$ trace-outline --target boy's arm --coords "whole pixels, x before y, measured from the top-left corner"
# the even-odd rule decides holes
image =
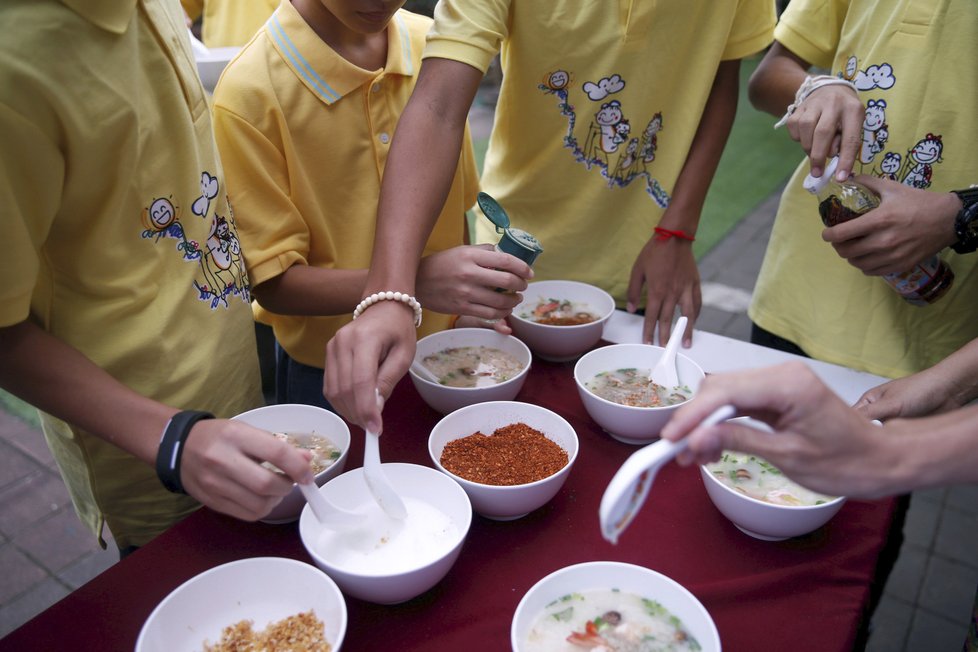
[[[810,168],[813,176],[821,176],[826,160],[834,154],[840,155],[836,177],[843,181],[851,174],[862,142],[862,124],[865,114],[865,108],[854,89],[845,85],[833,84],[818,88],[797,105],[786,124],[789,135],[801,145],[810,158]],[[811,64],[792,52],[779,42],[775,41],[750,78],[748,87],[749,97],[754,107],[780,118],[796,100],[796,94],[808,75]]]
[[[884,420],[899,417],[920,417],[961,408],[978,397],[978,339],[974,339],[963,347],[933,366],[909,376],[890,381],[865,392],[853,406],[868,418]]]
[[[382,182],[372,260],[364,292],[398,291],[414,296],[416,292],[416,277],[421,254],[450,188],[461,149],[467,116],[482,76],[479,70],[466,64],[439,58],[430,58],[423,61],[416,87],[398,123]],[[406,371],[413,357],[416,336],[411,308],[401,302],[379,301],[363,312],[358,319],[341,329],[327,345],[325,389],[331,404],[350,421],[380,431],[382,424],[374,393],[376,388],[386,398]]]
[[[167,422],[178,410],[143,396],[120,383],[77,350],[26,320],[17,324],[0,328],[0,386],[42,410],[107,441],[153,467],[155,462],[161,434]],[[256,460],[267,460],[285,471],[293,478],[303,478],[311,473],[307,458],[293,447],[243,423],[216,418],[198,422],[187,439],[180,468],[183,485],[191,495],[212,508],[246,520],[255,520],[267,514],[291,488],[291,481],[263,469]]]
[[[723,449],[758,454],[782,470],[788,477],[813,490],[835,495],[869,498],[903,493],[916,489],[978,481],[978,407],[968,407],[927,419],[889,421],[881,428],[848,406],[802,362],[790,362],[778,366],[710,376],[704,381],[695,400],[680,408],[661,432],[663,438],[673,441],[690,435],[690,447],[676,459],[682,464],[705,463],[718,459]],[[720,405],[733,403],[739,414],[761,419],[773,427],[773,432],[761,431],[733,421],[702,429],[697,424]]]
[[[696,232],[705,198],[734,120],[739,92],[739,60],[721,62],[690,149],[673,191],[670,203],[658,226],[692,235]],[[674,237],[661,240],[652,235],[633,265],[628,291],[629,305],[638,305],[643,283],[646,287],[647,297],[643,341],[650,343],[657,324],[659,329],[659,341],[663,343],[668,339],[676,306],[689,319],[683,343],[687,348],[691,345],[693,328],[701,306],[699,278],[690,240]]]

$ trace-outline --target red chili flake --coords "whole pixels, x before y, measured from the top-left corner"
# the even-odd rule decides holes
[[[568,453],[539,431],[523,423],[518,423],[500,427],[489,436],[479,432],[451,441],[445,446],[440,459],[442,466],[456,475],[472,482],[491,485],[507,486],[530,483],[546,478],[562,469],[568,462]]]

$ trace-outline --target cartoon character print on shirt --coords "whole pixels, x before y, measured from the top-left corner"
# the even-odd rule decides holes
[[[203,247],[195,240],[188,238],[180,220],[181,210],[170,196],[153,198],[142,212],[143,230],[140,237],[158,242],[168,239],[176,240],[176,249],[184,261],[198,265],[200,275],[192,281],[197,298],[210,304],[212,310],[220,306],[229,307],[230,299],[236,297],[247,304],[251,302],[249,282],[245,271],[229,201],[227,202],[228,216],[219,216],[216,207],[210,211],[219,192],[219,182],[205,170],[201,177],[201,195],[195,199],[191,206],[191,213],[201,219],[207,219],[209,213],[213,212],[207,238]]]
[[[930,133],[919,139],[904,154],[886,150],[890,144],[890,128],[886,116],[888,104],[885,98],[875,97],[866,101],[866,113],[863,125],[862,146],[859,159],[861,164],[860,171],[884,178],[897,181],[914,188],[925,189],[932,185],[934,165],[941,162],[944,144],[941,136]],[[847,58],[845,69],[840,76],[852,81],[859,92],[883,93],[895,87],[898,78],[890,63],[873,64],[859,70],[857,58],[853,55]]]
[[[574,76],[565,70],[556,70],[548,73],[537,88],[543,92],[557,97],[560,113],[567,119],[568,125],[563,141],[564,147],[570,149],[575,160],[584,165],[587,170],[595,169],[606,179],[609,188],[623,188],[637,181],[644,184],[645,190],[660,207],[665,208],[669,202],[669,195],[652,175],[650,167],[655,157],[663,121],[661,112],[655,113],[645,126],[640,137],[631,137],[633,121],[627,116],[625,107],[619,99],[612,97],[626,88],[626,82],[618,73],[595,81],[586,81],[581,87],[590,109],[582,114],[594,116],[587,126],[582,145],[575,133],[578,112],[568,100]]]
[[[217,179],[209,174],[205,170],[202,174],[200,183],[201,191],[201,196],[196,199],[192,206],[192,212],[196,215],[203,217],[207,216],[211,201],[216,198],[219,191],[219,183]]]
[[[877,154],[881,152],[886,138],[880,143],[880,131],[885,135],[889,135],[886,129],[885,114],[886,104],[885,100],[875,100],[871,99],[867,101],[863,124],[862,149],[861,147],[860,162],[864,164],[871,164]]]

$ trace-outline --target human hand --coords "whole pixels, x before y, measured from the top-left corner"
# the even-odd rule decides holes
[[[888,494],[891,487],[888,471],[895,467],[899,454],[884,431],[842,401],[803,362],[790,362],[778,366],[735,373],[711,375],[706,378],[697,393],[696,399],[681,407],[660,433],[663,438],[673,441],[689,436],[689,448],[676,458],[680,464],[702,464],[717,460],[725,449],[763,456],[793,480],[813,490],[833,495],[875,497]],[[734,421],[700,429],[695,426],[718,407],[728,403],[734,405],[739,413],[765,422],[773,428],[773,432],[762,431]]]
[[[482,319],[500,319],[506,317],[523,298],[518,293],[527,288],[527,281],[534,275],[529,265],[512,255],[495,251],[491,245],[463,245],[433,254],[422,259],[418,271],[417,285],[418,299],[427,308],[442,313],[476,317]],[[494,288],[502,288],[509,292],[499,292]]]
[[[199,421],[193,427],[185,443],[180,465],[181,481],[188,493],[202,503],[216,510],[247,521],[258,520],[270,512],[292,488],[293,482],[312,481],[311,454],[307,451],[302,451],[264,431],[238,421],[221,419]],[[261,466],[261,461],[267,461],[286,473],[285,477]]]
[[[660,241],[653,237],[645,245],[634,263],[627,292],[628,311],[633,313],[640,300],[640,294],[644,284],[647,294],[642,339],[643,343],[653,343],[653,336],[657,325],[659,341],[663,346],[669,337],[677,305],[681,314],[687,316],[688,321],[682,345],[687,348],[692,345],[692,331],[701,307],[700,279],[690,242],[675,238]]]
[[[961,378],[954,375],[956,367],[954,361],[948,360],[912,375],[890,381],[866,391],[853,406],[868,419],[886,420],[899,417],[903,418],[920,417],[959,409],[968,403],[972,392],[968,380],[971,376],[971,370],[967,368],[961,370]]]
[[[409,367],[414,356],[417,338],[412,309],[404,303],[393,301],[381,301],[372,305],[355,320],[341,328],[327,344],[324,381],[324,395],[340,415],[352,422],[374,432],[382,433],[383,424],[375,390],[386,400]]]
[[[817,88],[797,107],[786,123],[787,130],[792,139],[798,142],[809,156],[811,175],[821,178],[827,158],[838,154],[839,160],[836,170],[836,178],[841,181],[847,179],[851,174],[862,145],[862,128],[866,115],[865,108],[853,89],[845,85],[833,84]]]
[[[962,204],[955,194],[917,189],[892,180],[878,178],[868,175],[859,175],[854,179],[879,195],[881,200],[880,206],[856,219],[823,229],[822,238],[831,244],[839,255],[867,275],[878,275],[904,272],[955,242],[954,220]]]
[[[471,328],[475,327],[482,328],[491,328],[504,335],[508,335],[512,334],[512,329],[508,324],[506,319],[501,319],[489,321],[469,316],[460,316],[454,324],[454,328]]]

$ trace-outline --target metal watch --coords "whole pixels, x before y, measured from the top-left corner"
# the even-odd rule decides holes
[[[956,217],[954,226],[958,241],[950,247],[957,253],[966,254],[978,251],[978,185],[964,190],[957,190],[951,191],[962,200],[963,207]]]

